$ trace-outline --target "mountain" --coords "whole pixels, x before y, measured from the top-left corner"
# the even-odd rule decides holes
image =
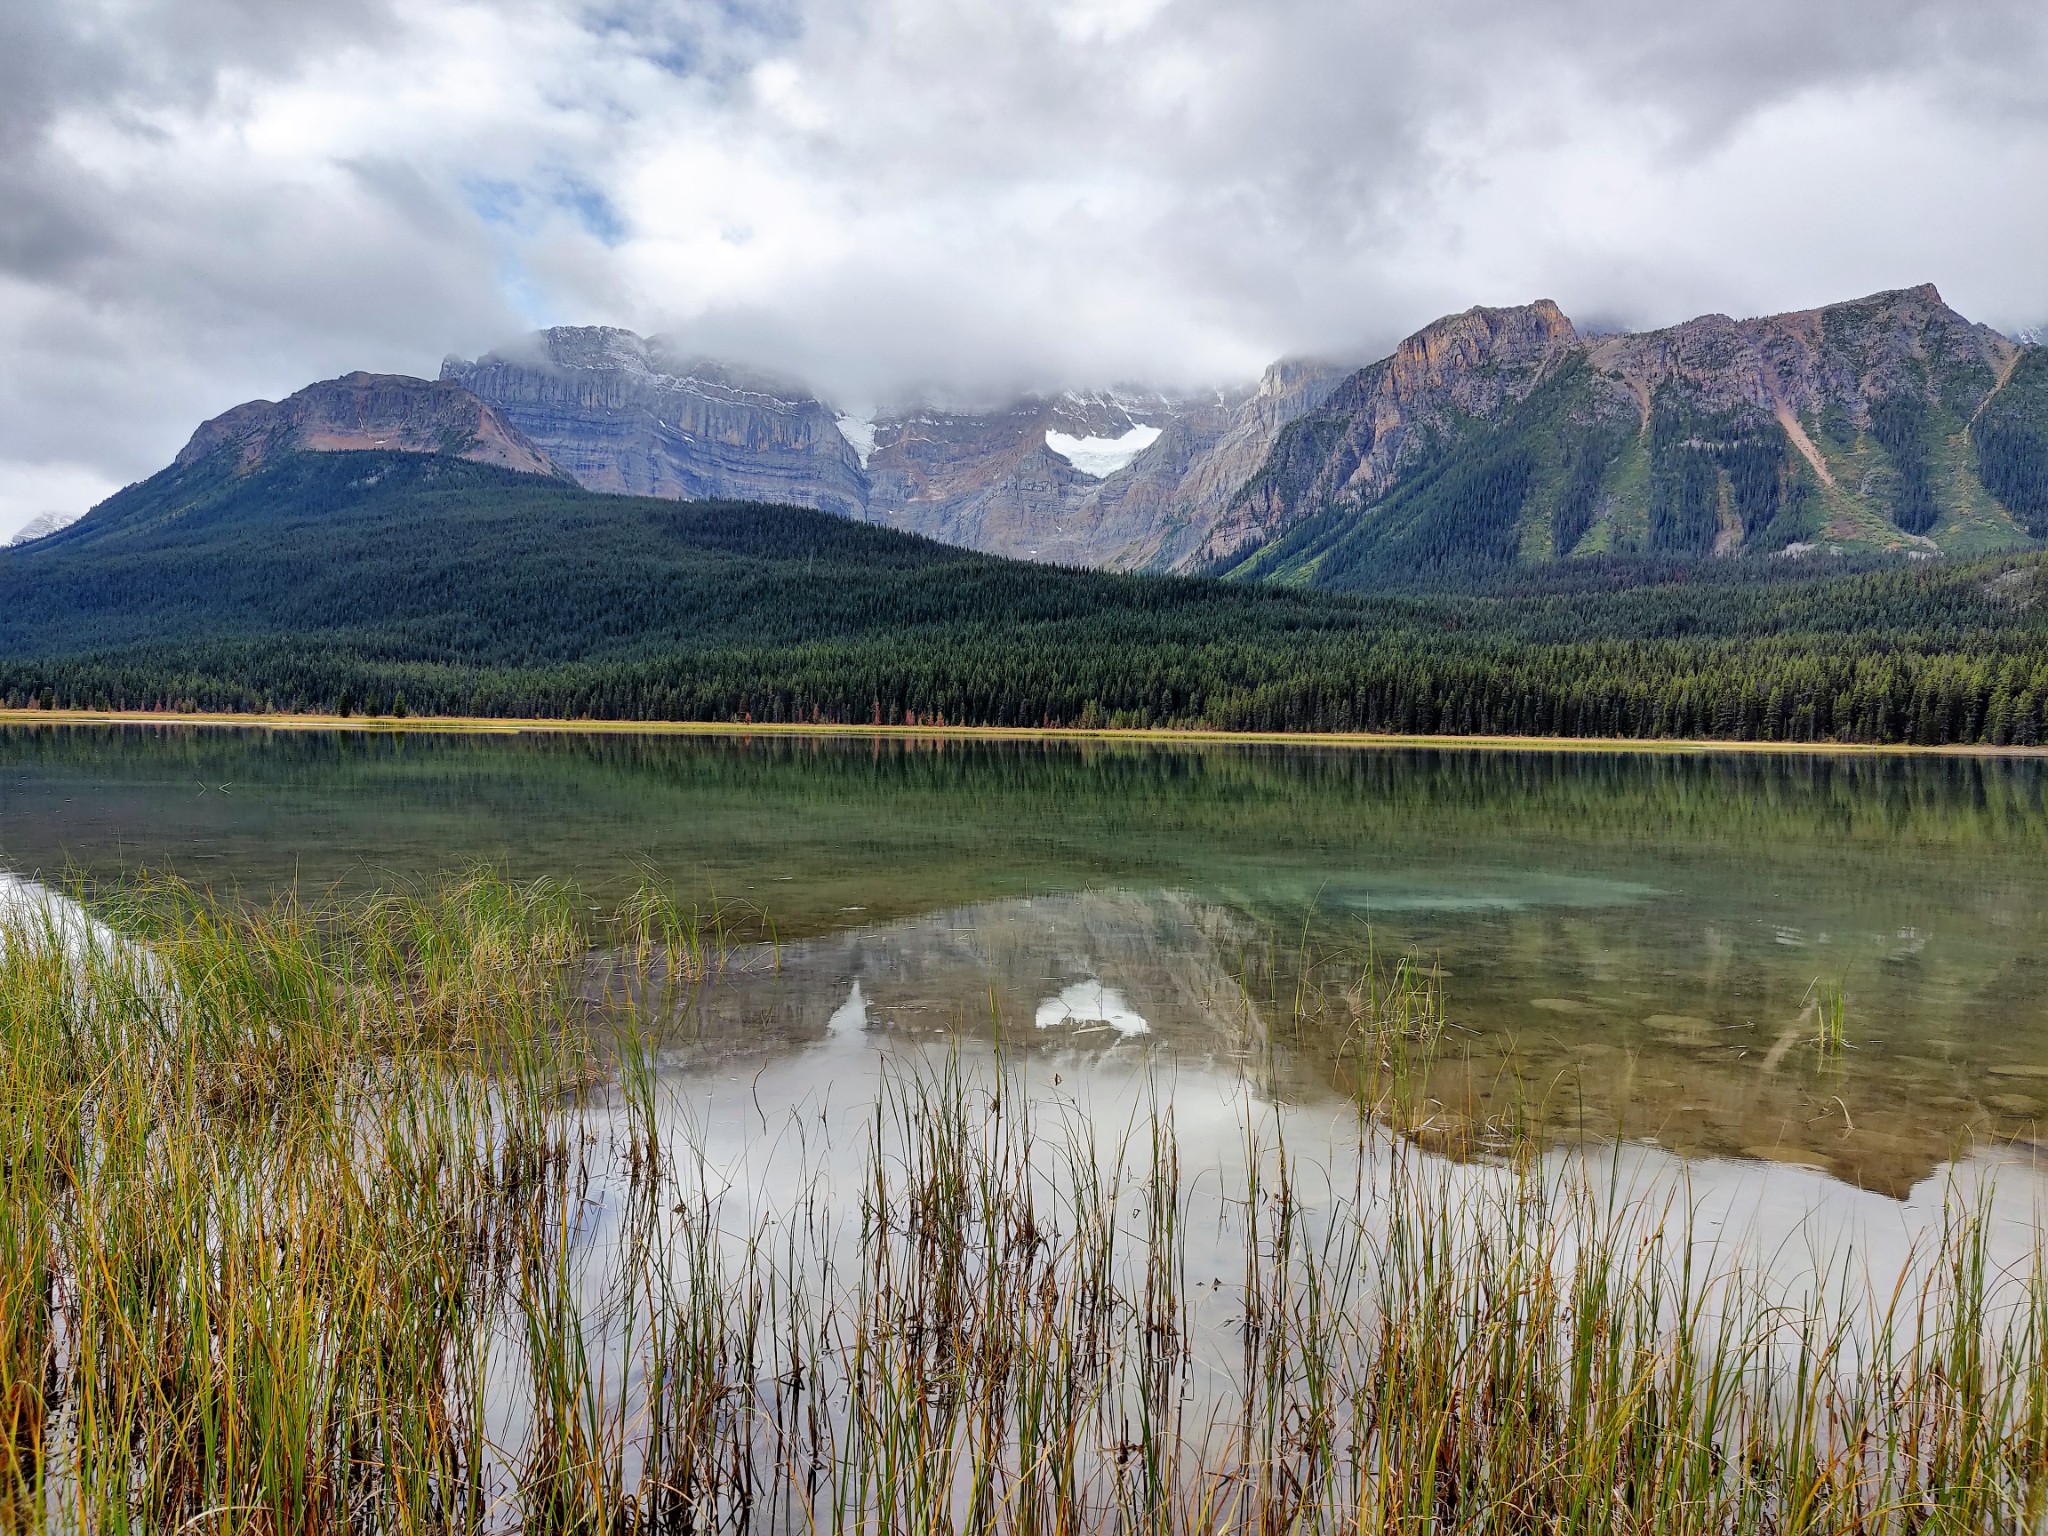
[[[113,669],[87,696],[100,702],[215,697],[218,683],[286,707],[374,698],[451,703],[453,687],[479,712],[805,717],[828,676],[840,719],[848,687],[861,697],[857,718],[947,715],[1026,725],[1073,716],[1112,688],[1149,686],[1216,638],[1247,646],[1259,676],[1306,636],[1358,633],[1365,617],[1355,600],[1178,578],[1127,576],[1009,561],[813,510],[772,504],[644,498],[584,491],[555,476],[517,472],[456,455],[382,450],[277,452],[251,462],[233,437],[119,493],[56,536],[0,553],[0,670],[68,656]],[[630,705],[608,679],[615,668],[653,669],[664,681]]]
[[[1343,501],[1370,503],[1386,492],[1402,472],[1471,421],[1491,419],[1527,397],[1539,381],[1579,344],[1572,323],[1548,300],[1514,309],[1477,308],[1439,321],[1402,342],[1393,355],[1344,379],[1315,411],[1283,434],[1255,475],[1247,479],[1199,553],[1213,562],[1271,537],[1299,517],[1301,507]]]
[[[1024,396],[998,406],[914,404],[855,418],[800,386],[699,357],[612,327],[560,327],[473,360],[448,358],[437,381],[360,373],[313,385],[281,402],[251,401],[201,425],[176,464],[235,476],[302,452],[401,451],[556,477],[605,495],[797,505],[1005,557],[1110,570],[1213,574],[1339,589],[1446,588],[1608,568],[1655,580],[1642,564],[1733,556],[1986,554],[2048,540],[2048,351],[1969,322],[1926,285],[1798,313],[1742,321],[1715,314],[1644,334],[1582,334],[1554,302],[1476,308],[1433,322],[1363,369],[1298,359],[1274,364],[1255,386],[1178,393],[1135,387]]]
[[[1670,561],[1611,589],[1355,596],[1276,585],[1075,570],[996,558],[809,509],[589,493],[552,474],[520,473],[458,452],[294,449],[231,432],[46,538],[0,552],[0,707],[190,708],[791,722],[1123,726],[2034,744],[2048,738],[2048,570],[2039,556],[1838,574],[1813,562]]]
[[[282,635],[395,648],[396,654],[527,665],[691,638],[762,639],[778,635],[776,583],[791,570],[823,569],[845,612],[868,601],[848,576],[861,570],[883,591],[897,572],[975,562],[983,557],[803,509],[719,502],[687,503],[586,492],[551,474],[518,473],[467,457],[382,450],[281,452],[251,465],[232,440],[116,494],[62,533],[0,556],[0,654],[58,653],[157,642]],[[910,616],[880,609],[865,622],[881,624]]]
[[[802,387],[754,376],[725,364],[678,355],[666,343],[613,328],[561,327],[475,360],[448,358],[440,376],[486,401],[586,489],[671,498],[760,500],[817,508],[996,554],[1113,569],[1173,569],[1197,557],[1208,529],[1287,423],[1319,402],[1347,370],[1299,360],[1275,365],[1256,388],[1173,395],[1138,388],[1022,398],[997,407],[973,408],[916,403],[863,419],[835,411]]]
[[[1319,403],[1346,373],[1340,366],[1310,360],[1289,360],[1273,365],[1255,388],[1175,395],[1133,390],[1027,398],[999,412],[947,411],[928,407],[881,418],[874,425],[875,450],[869,461],[872,514],[896,527],[1014,557],[1121,570],[1182,570],[1201,557],[1211,529],[1287,424]],[[1090,471],[1088,448],[1103,456]]]
[[[1714,314],[1644,334],[1583,335],[1553,302],[1473,309],[1434,322],[1364,369],[1295,360],[1274,365],[1256,387],[1174,393],[1134,387],[1023,397],[993,408],[917,403],[856,419],[811,394],[614,329],[559,328],[473,362],[450,358],[442,378],[471,390],[585,488],[665,497],[757,499],[809,506],[1007,557],[1120,570],[1197,571],[1345,588],[1470,583],[1564,561],[1849,552],[1973,555],[2048,538],[2048,407],[2040,399],[2040,351],[1964,319],[1926,285],[1808,311],[1744,320]]]
[[[862,518],[866,512],[866,485],[858,454],[825,406],[800,388],[710,360],[673,356],[662,343],[610,327],[558,327],[473,361],[450,357],[440,377],[488,402],[586,490],[687,500],[726,499],[777,502]]]
[[[11,546],[25,544],[59,531],[77,520],[82,514],[74,512],[48,511],[37,515],[17,530],[8,542]]]
[[[549,458],[493,408],[459,386],[399,376],[358,372],[310,386],[280,402],[250,401],[202,424],[174,461],[180,468],[227,456],[245,473],[286,454],[304,451],[388,450],[405,453],[438,454],[524,473],[554,474]]]
[[[1587,556],[1700,557],[1830,550],[1969,554],[2027,545],[2048,532],[2048,356],[1957,315],[1930,284],[1815,310],[1740,321],[1716,314],[1654,332],[1582,338],[1551,302],[1450,316],[1403,342],[1394,355],[1347,378],[1321,406],[1290,425],[1234,500],[1204,552],[1213,571],[1341,588],[1460,582]]]

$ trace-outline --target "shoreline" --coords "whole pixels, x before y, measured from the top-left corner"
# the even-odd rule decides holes
[[[1397,734],[1360,732],[1240,732],[1208,729],[1039,727],[720,722],[434,716],[389,716],[15,709],[0,709],[0,726],[101,726],[302,731],[357,731],[393,735],[411,731],[484,735],[588,734],[745,737],[838,737],[919,740],[1057,741],[1189,745],[1267,745],[1353,749],[1426,749],[1605,753],[2032,758],[2048,756],[2048,746],[1929,745],[1796,741]]]

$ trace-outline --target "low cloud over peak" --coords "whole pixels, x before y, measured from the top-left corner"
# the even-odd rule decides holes
[[[1553,293],[1568,313],[1608,326],[1800,307],[1933,278],[1964,312],[2010,329],[2048,321],[2048,16],[2034,0],[1728,0],[1678,8],[1648,0],[1458,0],[1425,9],[1378,0],[776,0],[408,0],[282,7],[255,0],[13,0],[0,24],[0,531],[158,468],[203,415],[357,367],[433,375],[444,352],[474,355],[542,324],[613,323],[795,378],[844,401],[884,400],[921,387],[974,395],[1134,378],[1165,385],[1246,377],[1283,352],[1372,352],[1441,312]]]

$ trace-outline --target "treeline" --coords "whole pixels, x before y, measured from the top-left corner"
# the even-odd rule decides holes
[[[1115,650],[994,638],[867,638],[763,650],[722,650],[633,662],[585,662],[516,669],[386,660],[340,648],[285,641],[229,643],[0,664],[0,702],[12,707],[405,714],[795,723],[1119,727],[1875,743],[2035,745],[2047,740],[2048,646],[2038,642],[1971,655],[1796,639],[1581,643],[1529,647],[1398,634],[1347,640],[1320,638],[1295,647],[1219,640],[1192,648],[1162,643]]]
[[[134,487],[54,539],[0,555],[0,704],[39,707],[790,722],[1221,729],[1993,744],[2041,743],[2048,695],[2048,586],[2041,557],[1851,569],[1833,561],[1609,559],[1502,573],[1489,589],[1349,597],[1273,586],[1076,571],[998,560],[801,509],[604,497],[479,466],[397,454],[308,455],[245,478],[200,465]],[[1485,502],[1534,463],[1532,440],[1427,485],[1432,506]],[[1424,516],[1402,526],[1412,555],[1455,555],[1443,523]],[[1557,440],[1543,450],[1565,484],[1579,464]]]

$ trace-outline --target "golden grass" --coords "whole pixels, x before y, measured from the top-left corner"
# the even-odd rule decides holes
[[[136,726],[380,732],[429,731],[492,735],[563,733],[743,737],[766,736],[938,740],[995,740],[1323,746],[1364,749],[1411,748],[1601,753],[1819,755],[1835,756],[2036,757],[2048,755],[2048,746],[1934,745],[1674,739],[1297,732],[1238,732],[1190,728],[1143,729],[669,721],[438,716],[391,716],[302,714],[0,709],[0,726]]]

